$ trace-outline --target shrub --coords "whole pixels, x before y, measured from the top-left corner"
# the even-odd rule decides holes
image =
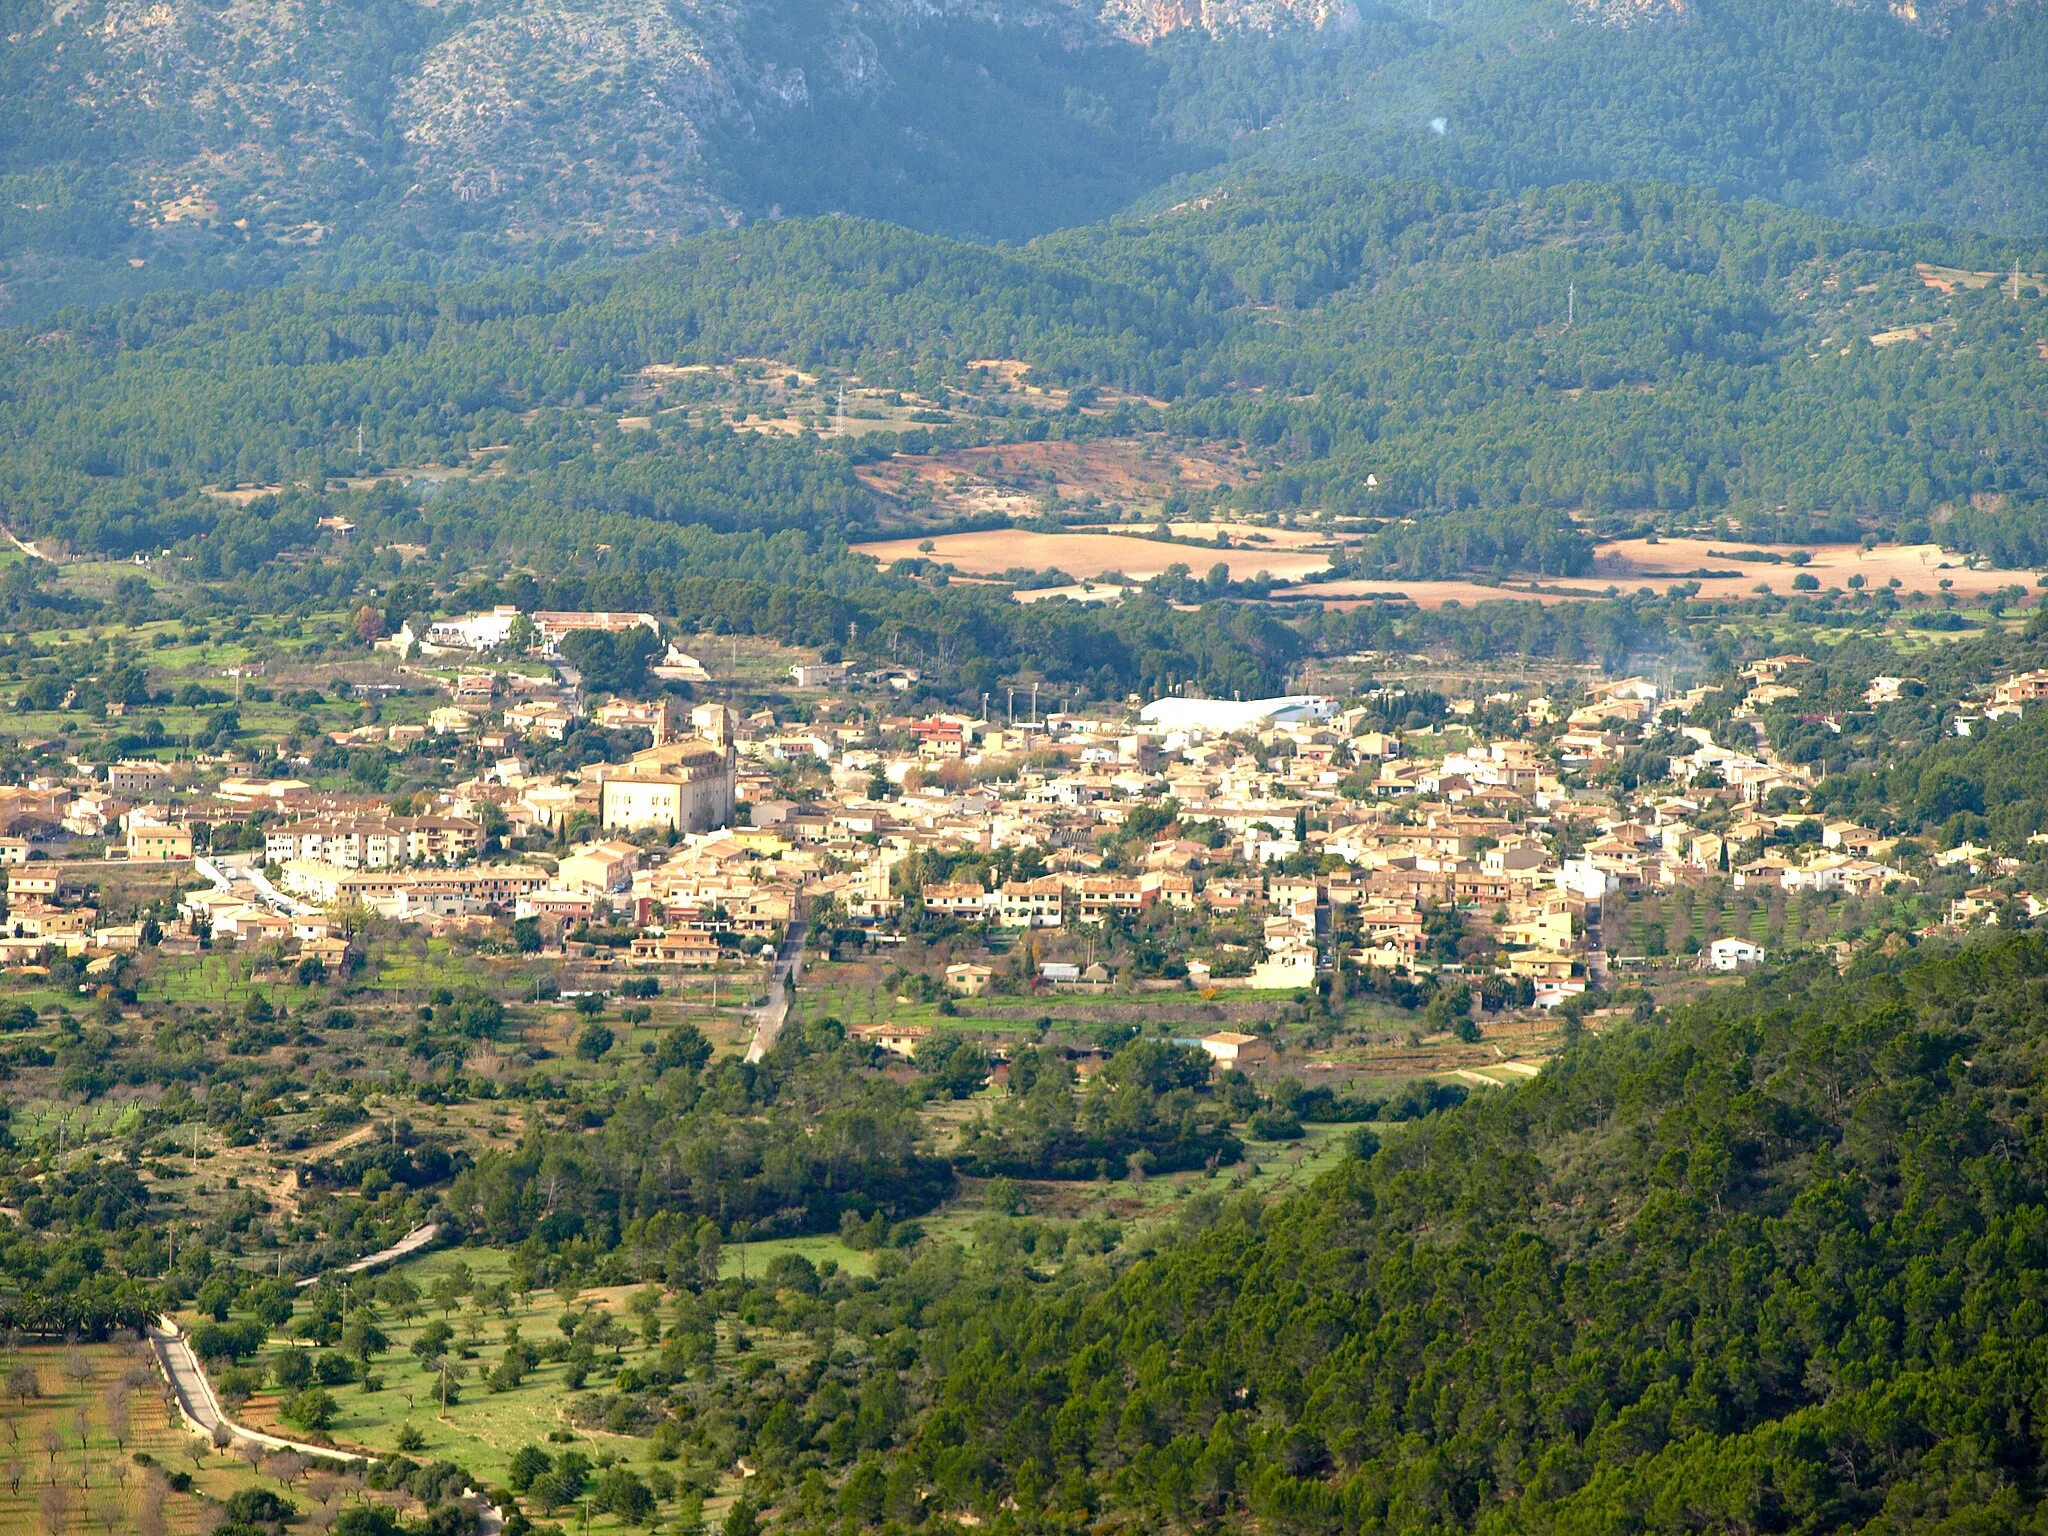
[[[1249,1121],[1249,1132],[1255,1139],[1267,1141],[1284,1141],[1301,1139],[1305,1134],[1301,1123],[1291,1114],[1276,1110],[1262,1110],[1254,1114]]]
[[[314,1373],[320,1383],[326,1386],[337,1386],[344,1385],[356,1379],[357,1371],[354,1363],[345,1356],[336,1353],[323,1351],[314,1358],[313,1365]]]
[[[806,1295],[817,1295],[820,1287],[819,1276],[816,1268],[810,1260],[800,1253],[786,1252],[778,1255],[770,1261],[765,1272],[765,1281],[771,1288],[794,1290]]]
[[[259,1351],[268,1338],[268,1328],[261,1322],[252,1321],[240,1323],[203,1323],[192,1329],[191,1342],[195,1353],[202,1359],[224,1359],[240,1360]]]
[[[290,1521],[298,1512],[291,1501],[270,1490],[261,1488],[243,1488],[231,1495],[225,1503],[224,1512],[227,1520],[250,1524],[272,1524]]]
[[[656,1506],[652,1492],[640,1478],[625,1467],[615,1465],[601,1476],[595,1487],[593,1502],[600,1510],[608,1511],[629,1525],[645,1524],[651,1517]]]
[[[322,1387],[312,1386],[295,1393],[282,1404],[282,1412],[287,1421],[309,1431],[323,1431],[330,1427],[338,1411],[338,1406],[333,1396]]]
[[[552,1461],[548,1453],[537,1447],[529,1445],[520,1449],[510,1460],[507,1479],[508,1485],[515,1493],[526,1493],[537,1478],[545,1475],[552,1469]]]
[[[551,1471],[535,1478],[529,1487],[528,1495],[543,1514],[550,1514],[562,1506],[571,1502],[576,1495],[570,1491],[567,1481],[559,1474]]]
[[[215,1383],[222,1398],[231,1404],[244,1403],[262,1387],[262,1375],[252,1368],[237,1366],[220,1372]]]

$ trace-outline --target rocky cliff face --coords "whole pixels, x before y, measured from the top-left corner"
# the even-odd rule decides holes
[[[1070,49],[1161,35],[1182,25],[1269,24],[1299,0],[1218,0],[1185,22],[1171,7],[1202,0],[1116,0],[1106,25],[1088,0],[619,0],[480,0],[459,9],[424,0],[47,0],[39,26],[8,39],[17,54],[0,87],[77,115],[134,179],[139,225],[190,239],[214,223],[320,240],[331,208],[370,205],[418,222],[494,223],[514,233],[579,228],[654,235],[724,222],[740,212],[713,188],[722,181],[710,141],[742,141],[751,128],[825,104],[872,101],[894,87],[877,42],[961,23],[1055,35]],[[1333,0],[1309,0],[1320,19]]]
[[[659,0],[542,0],[479,16],[435,42],[398,83],[390,116],[414,182],[403,193],[408,203],[445,197],[465,205],[512,203],[533,223],[572,225],[621,221],[652,228],[687,226],[723,215],[718,203],[705,192],[700,121],[739,110],[744,71],[723,17],[703,7],[664,4]]]
[[[176,258],[287,270],[304,252],[356,231],[447,251],[469,231],[517,243],[581,233],[617,249],[774,212],[854,211],[969,235],[1015,238],[1101,217],[1206,158],[1284,105],[1285,88],[1231,80],[1229,58],[1180,105],[1162,104],[1160,72],[1134,47],[1194,30],[1222,39],[1302,27],[1341,31],[1359,21],[1358,0],[12,0],[0,86],[0,312],[13,284],[40,280],[54,293],[67,268],[100,262],[102,292],[139,262],[147,282]],[[1685,26],[1700,0],[1520,0],[1533,5],[1592,27]],[[2043,0],[1798,0],[1842,5],[1937,34],[1990,6],[2038,8]]]
[[[1099,20],[1117,34],[1145,44],[1176,32],[1198,27],[1215,37],[1243,31],[1272,32],[1287,26],[1342,27],[1356,23],[1359,14],[1352,0],[1104,0]]]
[[[381,110],[361,89],[363,71],[348,58],[349,38],[326,14],[294,0],[234,0],[217,7],[194,0],[109,0],[98,10],[58,3],[37,37],[53,54],[44,74],[53,92],[75,82],[75,100],[102,134],[136,154],[150,219],[171,224],[194,221],[224,200],[289,219],[306,212],[290,188],[291,177],[311,171],[322,181],[361,182],[383,158]]]

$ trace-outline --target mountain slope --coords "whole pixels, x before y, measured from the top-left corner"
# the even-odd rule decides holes
[[[1265,1530],[1271,1532],[2020,1531],[2041,1512],[2048,1287],[2048,1128],[2038,1099],[2040,1002],[2048,980],[2048,943],[2030,936],[1844,980],[1812,967],[1570,1049],[1537,1082],[1433,1117],[1276,1210],[1208,1197],[1184,1239],[1107,1286],[1086,1284],[953,1318],[914,1461],[951,1508],[1018,1507],[1018,1528]]]
[[[1398,43],[1373,25],[1325,38],[1319,50],[1292,36],[1241,46],[1266,64],[1240,66],[1241,92],[1261,125],[1242,152],[1250,167],[1315,166],[1374,175],[1426,175],[1505,190],[1576,180],[1665,180],[1779,202],[1868,223],[1926,221],[2009,233],[2048,229],[2048,11],[2032,0],[1976,14],[1952,8],[1917,26],[1882,8],[1717,0],[1636,8],[1579,0],[1569,5],[1508,5],[1467,21],[1456,5],[1436,7],[1448,19]]]
[[[26,314],[66,299],[171,284],[245,284],[296,270],[322,277],[477,272],[509,262],[583,260],[773,214],[855,213],[970,237],[1014,240],[1095,220],[1150,195],[1158,207],[1205,189],[1223,157],[1250,174],[1420,175],[1504,191],[1580,179],[1663,179],[1878,222],[1926,219],[2007,232],[2048,228],[2048,32],[2038,0],[1987,12],[1948,7],[1913,23],[1885,10],[1743,0],[1619,8],[1578,0],[1377,8],[1331,0],[918,0],[484,0],[458,7],[403,0],[293,0],[274,6],[182,0],[0,0],[0,304]]]
[[[1804,214],[1664,188],[1569,186],[1511,198],[1436,184],[1323,179],[1223,192],[1167,216],[1112,221],[1004,251],[853,219],[788,220],[699,237],[607,270],[433,285],[294,286],[251,295],[161,295],[0,337],[0,485],[16,531],[106,553],[152,552],[208,532],[268,553],[319,537],[307,506],[278,521],[201,489],[234,482],[308,487],[466,461],[490,446],[492,471],[436,497],[482,527],[547,526],[554,548],[615,541],[589,527],[593,511],[727,528],[846,530],[874,515],[846,457],[885,450],[830,433],[825,414],[838,381],[919,393],[928,429],[956,443],[1167,432],[1241,452],[1253,474],[1226,499],[1266,511],[1344,513],[1374,520],[1346,574],[1414,578],[1476,572],[1584,575],[1594,534],[1738,525],[1752,538],[1927,537],[1989,513],[2029,522],[2048,495],[2047,255],[2010,241],[1848,227]],[[814,377],[789,437],[733,427],[675,368],[771,358]],[[1093,409],[1009,390],[989,358],[1017,359],[1041,380],[1103,390]],[[773,414],[769,390],[740,391],[723,406]],[[2020,292],[1991,280],[2019,260]]]

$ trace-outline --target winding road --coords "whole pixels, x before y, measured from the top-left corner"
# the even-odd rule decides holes
[[[194,1430],[214,1444],[254,1443],[268,1450],[349,1463],[368,1463],[376,1458],[368,1454],[291,1440],[247,1427],[229,1418],[193,1349],[188,1335],[171,1319],[159,1318],[144,1329],[160,1368],[171,1387],[180,1415]],[[474,1503],[478,1536],[499,1536],[506,1521],[503,1512],[472,1489],[464,1488],[462,1497]]]
[[[440,1230],[436,1223],[427,1223],[409,1232],[395,1244],[344,1266],[337,1272],[344,1275],[358,1274],[406,1258],[420,1251],[430,1244]],[[299,1289],[308,1288],[318,1283],[322,1276],[315,1275],[296,1282]]]
[[[161,1318],[144,1329],[167,1380],[173,1389],[181,1416],[199,1433],[218,1443],[223,1433],[232,1441],[253,1442],[268,1449],[344,1461],[368,1461],[367,1455],[286,1439],[239,1425],[226,1414],[185,1332],[172,1320]]]

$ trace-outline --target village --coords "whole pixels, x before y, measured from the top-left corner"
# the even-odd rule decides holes
[[[1068,711],[1014,689],[980,713],[903,711],[915,674],[856,675],[835,660],[791,663],[787,711],[714,699],[704,662],[669,643],[643,697],[589,696],[558,649],[567,634],[660,635],[651,614],[526,614],[498,607],[383,642],[446,694],[422,724],[355,727],[337,742],[437,752],[448,781],[393,801],[293,776],[283,747],[261,775],[245,759],[133,758],[0,789],[8,909],[0,960],[34,972],[61,954],[102,975],[141,947],[259,946],[304,979],[343,973],[373,920],[516,955],[567,956],[601,972],[735,973],[753,991],[790,935],[828,961],[851,950],[921,956],[945,996],[1182,993],[1272,996],[1334,1010],[1371,993],[1408,1002],[1456,989],[1430,1025],[1473,1039],[1486,1016],[1539,1018],[1579,999],[1754,970],[1769,958],[1768,903],[1876,901],[2020,867],[1973,843],[1901,857],[1894,837],[1804,808],[1813,774],[1767,747],[1759,713],[1790,693],[1804,655],[1755,659],[1729,685],[1674,691],[1646,677],[1590,678],[1565,698],[1513,690],[1446,698],[1379,684],[1349,699],[1307,693],[1245,702],[1182,697]],[[126,866],[171,878],[176,915],[100,914],[92,903],[98,874]],[[529,768],[527,755],[587,723],[646,745],[566,772]],[[1964,883],[1922,927],[1930,932],[1995,921],[2014,892]],[[2036,672],[1999,681],[1957,731],[2037,704],[2048,680]],[[1631,789],[1613,772],[1655,732],[1670,742],[1668,772]],[[888,1050],[914,1056],[932,1026],[873,1018],[857,1028]],[[1221,1061],[1254,1060],[1259,1037],[1232,1027],[1206,1043]],[[1911,680],[1877,677],[1865,701],[1896,700]],[[1711,727],[1687,723],[1704,701],[1731,690]],[[104,839],[98,858],[65,857],[79,838]]]

